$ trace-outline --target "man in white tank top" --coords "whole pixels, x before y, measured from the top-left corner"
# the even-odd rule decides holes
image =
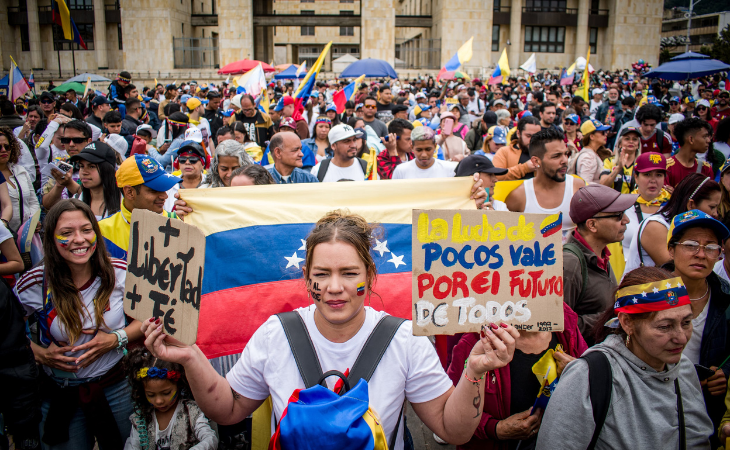
[[[583,180],[567,175],[569,150],[564,142],[562,133],[555,129],[546,129],[533,135],[530,143],[529,150],[531,160],[535,166],[535,177],[526,181],[508,195],[505,202],[510,211],[530,213],[549,214],[562,213],[562,222],[563,242],[575,227],[569,215],[571,198],[581,187],[585,186]]]

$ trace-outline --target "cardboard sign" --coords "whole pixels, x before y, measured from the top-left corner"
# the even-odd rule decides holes
[[[482,324],[505,322],[525,331],[563,331],[563,271],[561,231],[562,215],[529,214],[495,211],[439,210],[413,210],[412,265],[413,335],[453,334],[480,331]]]
[[[124,309],[126,314],[141,321],[154,317],[161,319],[164,332],[186,344],[191,345],[195,343],[197,335],[205,255],[205,236],[198,228],[176,219],[169,218],[151,211],[135,209],[132,215],[128,253],[128,269],[125,287]]]

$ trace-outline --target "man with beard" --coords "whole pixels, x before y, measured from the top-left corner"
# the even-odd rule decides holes
[[[611,87],[608,91],[608,101],[602,103],[597,110],[595,117],[599,122],[611,127],[607,134],[608,141],[606,146],[609,148],[613,148],[616,135],[621,126],[622,122],[623,110],[619,101],[619,90],[615,87]]]
[[[523,184],[516,188],[507,196],[505,203],[510,211],[519,212],[545,214],[562,214],[563,241],[575,227],[569,213],[572,196],[585,184],[579,177],[567,176],[569,151],[559,130],[547,129],[538,132],[532,136],[529,145],[529,156],[534,168],[534,178],[525,180]]]
[[[367,168],[367,161],[357,157],[358,150],[356,142],[358,138],[355,131],[351,126],[344,124],[340,124],[333,127],[328,134],[328,139],[335,155],[332,158],[323,160],[312,168],[311,174],[317,177],[320,182],[337,182],[343,180],[360,181],[364,180]]]
[[[528,179],[534,177],[535,167],[532,159],[529,153],[529,148],[532,136],[541,130],[540,122],[535,116],[524,116],[518,123],[513,139],[509,146],[505,146],[497,150],[493,158],[493,163],[496,167],[507,168],[509,173],[498,177],[499,181],[510,180]]]
[[[556,115],[556,105],[550,101],[546,101],[540,105],[539,110],[540,121],[541,129],[544,130],[549,128],[553,128],[557,129],[557,127],[554,123]]]
[[[241,110],[235,114],[236,120],[242,122],[246,130],[250,140],[257,143],[263,149],[265,149],[268,141],[270,141],[274,134],[274,126],[271,117],[257,108],[254,98],[248,94],[243,94],[240,100]],[[285,117],[289,117],[293,114],[294,104],[283,106],[280,110]],[[305,127],[301,127],[297,122],[297,133],[301,130],[303,133]],[[289,116],[283,114],[285,110]],[[306,125],[305,121],[301,122]]]
[[[730,93],[725,90],[721,90],[719,94],[717,99],[716,104],[711,110],[711,115],[719,121],[724,119],[730,116]]]

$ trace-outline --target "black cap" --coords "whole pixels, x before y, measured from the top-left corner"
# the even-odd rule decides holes
[[[169,84],[164,88],[167,90],[176,90],[177,88],[175,84]]]
[[[47,98],[55,101],[55,99],[52,93],[47,91],[43,91],[39,97],[39,100],[44,100],[42,99]]]
[[[82,149],[80,153],[71,157],[70,162],[74,163],[83,160],[96,164],[106,161],[116,168],[116,155],[117,153],[112,147],[105,143],[100,141],[94,141]]]
[[[395,105],[394,107],[393,105],[391,112],[394,114],[408,110],[408,107],[404,105]]]
[[[190,140],[183,142],[181,146],[178,151],[178,155],[185,153],[192,153],[197,154],[204,162],[206,159],[206,153],[201,144]]]
[[[130,79],[132,78],[130,73],[127,71],[123,71],[119,73],[119,77],[121,77],[125,78]]]
[[[483,122],[489,127],[497,124],[497,117],[495,112],[491,111],[486,111],[482,117]]]
[[[503,175],[507,173],[509,169],[496,168],[486,156],[480,155],[470,155],[463,159],[456,168],[455,171],[457,177],[470,176],[476,173],[489,173],[497,175]]]
[[[103,104],[112,104],[112,102],[108,100],[105,96],[101,95],[96,95],[98,96],[95,96],[91,103],[93,107],[97,107]]]

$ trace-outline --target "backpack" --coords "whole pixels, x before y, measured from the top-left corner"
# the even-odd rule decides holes
[[[318,169],[317,176],[319,182],[323,182],[331,162],[330,158],[321,161],[319,171]],[[367,170],[368,162],[363,159],[358,157],[357,159],[361,166],[364,175],[367,175],[368,171]]]
[[[294,448],[307,449],[347,448],[348,438],[360,439],[371,435],[377,449],[394,449],[401,420],[404,416],[405,400],[402,407],[393,433],[387,443],[379,418],[369,407],[367,384],[404,319],[386,315],[376,325],[347,375],[335,370],[323,373],[309,334],[301,317],[296,311],[277,314],[282,325],[305,387],[294,391],[269,444],[269,450]],[[338,394],[326,388],[325,379],[336,375],[342,382],[342,388]],[[323,431],[329,445],[324,445],[321,438]],[[327,426],[331,426],[333,432],[328,434]],[[320,436],[320,439],[312,439],[313,435]],[[286,443],[296,442],[295,447]],[[324,424],[327,431],[321,429]]]
[[[587,264],[585,256],[579,246],[574,243],[570,242],[563,245],[563,251],[566,251],[576,256],[579,260],[582,277],[582,281],[581,290],[577,301],[583,298],[586,288],[588,280],[587,269]]]
[[[137,135],[133,135],[132,139],[133,139],[132,145],[130,146],[129,157],[131,157],[136,154],[140,154],[147,155],[147,145],[146,141]]]

